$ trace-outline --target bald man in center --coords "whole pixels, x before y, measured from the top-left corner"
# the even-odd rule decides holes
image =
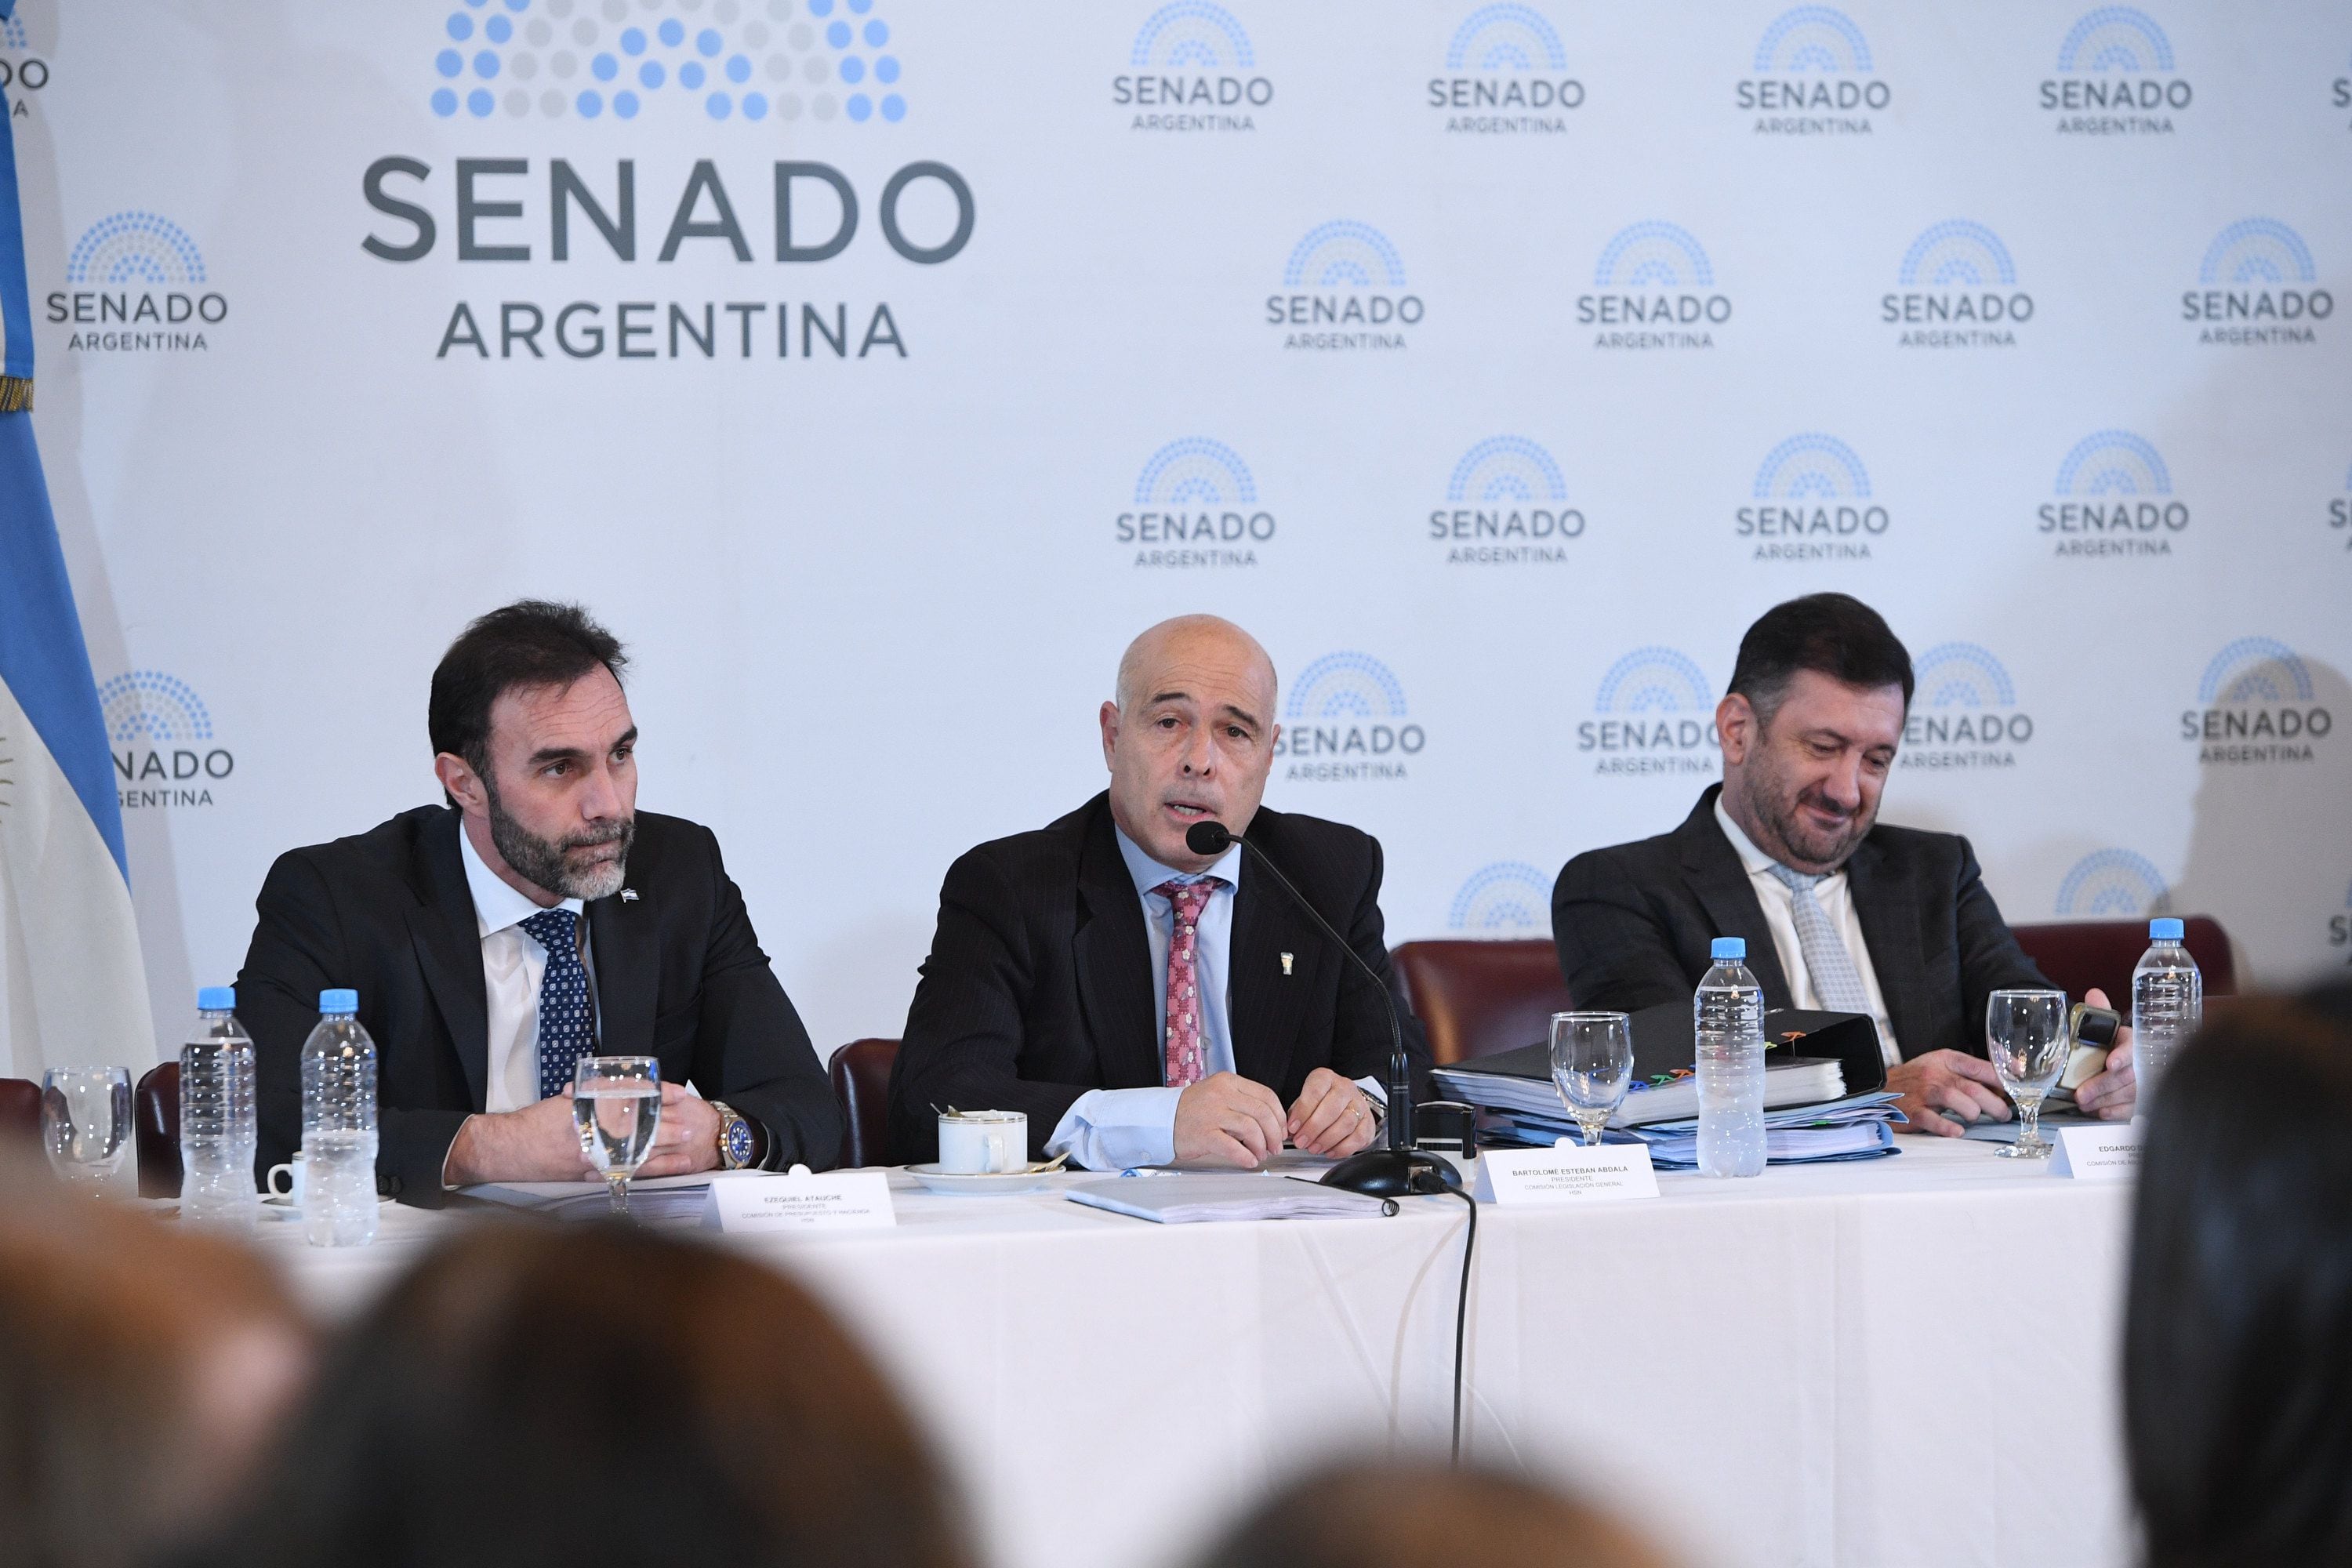
[[[1370,1145],[1381,1131],[1390,1038],[1383,999],[1237,843],[1213,858],[1192,853],[1185,836],[1194,823],[1217,820],[1268,855],[1371,968],[1394,1001],[1418,1083],[1430,1066],[1425,1037],[1393,984],[1378,901],[1383,863],[1378,842],[1355,827],[1260,806],[1277,742],[1276,670],[1263,647],[1238,626],[1195,615],[1155,625],[1128,647],[1098,721],[1109,789],[1046,827],[981,845],[954,862],[943,883],[939,921],[889,1083],[891,1158],[909,1163],[937,1159],[937,1107],[1025,1112],[1033,1159],[1069,1152],[1073,1164],[1099,1171],[1176,1163],[1254,1167],[1287,1144],[1312,1153],[1342,1156]]]

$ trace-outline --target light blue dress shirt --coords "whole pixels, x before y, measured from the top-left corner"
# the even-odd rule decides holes
[[[1195,975],[1204,1006],[1202,1020],[1203,1077],[1236,1070],[1229,1008],[1231,931],[1244,850],[1238,842],[1202,873],[1185,873],[1160,864],[1115,826],[1117,842],[1142,906],[1150,952],[1155,1025],[1164,1063],[1167,966],[1174,923],[1172,901],[1153,890],[1170,880],[1191,882],[1208,876],[1223,879],[1203,908],[1196,929]],[[1174,1160],[1173,1125],[1181,1089],[1093,1089],[1082,1094],[1056,1125],[1045,1148],[1049,1159],[1067,1150],[1074,1164],[1096,1171],[1171,1163]],[[1383,1101],[1386,1094],[1376,1079],[1355,1080],[1368,1093]]]
[[[1244,850],[1237,842],[1204,872],[1186,874],[1156,862],[1121,830],[1115,828],[1116,840],[1142,906],[1150,946],[1156,1037],[1164,1046],[1167,962],[1172,940],[1173,910],[1170,898],[1152,890],[1171,880],[1190,882],[1208,876],[1223,879],[1203,908],[1196,929],[1195,973],[1202,1007],[1203,1077],[1234,1069],[1228,999],[1232,921]],[[1094,1089],[1081,1095],[1057,1124],[1045,1149],[1049,1158],[1069,1150],[1072,1163],[1095,1171],[1170,1163],[1173,1159],[1173,1124],[1181,1089]]]

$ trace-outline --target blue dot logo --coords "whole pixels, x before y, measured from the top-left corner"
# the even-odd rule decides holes
[[[444,88],[436,90],[431,96],[430,106],[435,114],[446,118],[455,115],[457,106],[457,98],[453,90]]]
[[[610,53],[600,53],[594,57],[591,66],[592,73],[597,79],[609,82],[614,79],[618,72],[618,62]]]
[[[876,61],[874,74],[878,81],[887,84],[897,82],[900,74],[900,66],[895,57],[885,55]]]
[[[870,118],[874,108],[870,100],[864,92],[850,95],[845,106],[848,116],[853,121],[862,122]]]
[[[841,79],[846,83],[854,85],[862,81],[866,71],[865,64],[857,56],[848,56],[839,63],[838,69]]]
[[[487,37],[492,43],[504,44],[512,37],[512,25],[505,16],[493,16],[485,25],[484,30]]]
[[[634,92],[625,89],[615,93],[613,101],[613,108],[615,114],[624,119],[632,119],[637,114],[641,102]]]
[[[470,92],[466,101],[470,113],[478,118],[488,118],[494,110],[494,96],[486,89],[477,88]]]
[[[450,16],[446,25],[446,30],[452,40],[462,41],[471,38],[474,29],[473,19],[460,12]]]
[[[593,119],[600,115],[604,107],[602,95],[593,89],[586,89],[578,94],[574,104],[582,118]]]
[[[863,30],[864,38],[868,47],[878,47],[886,44],[889,37],[889,28],[882,20],[875,19],[867,22]]]
[[[835,48],[846,48],[851,42],[853,35],[851,26],[845,21],[835,21],[827,26],[826,37],[828,43]]]
[[[678,80],[681,86],[689,90],[699,89],[705,82],[706,73],[699,62],[690,60],[678,67]]]
[[[436,66],[440,75],[446,78],[456,78],[463,68],[463,58],[456,49],[442,49],[436,58]]]
[[[730,96],[724,92],[713,92],[706,99],[706,108],[709,117],[715,121],[722,121],[728,118],[731,111],[732,104]]]
[[[715,58],[721,50],[724,42],[717,30],[706,28],[698,34],[696,40],[697,50],[706,58]]]
[[[746,94],[742,105],[742,111],[747,120],[757,121],[765,118],[768,107],[766,100],[761,94]]]
[[[730,58],[725,67],[725,73],[730,80],[739,85],[747,82],[751,73],[751,65],[747,57],[739,54]]]
[[[656,89],[662,85],[666,78],[665,68],[657,61],[648,60],[640,67],[638,77],[642,85],[648,89]]]
[[[499,68],[499,59],[495,52],[486,49],[476,54],[473,64],[476,74],[485,79],[496,78]]]
[[[894,123],[903,120],[907,111],[906,102],[900,95],[893,93],[883,98],[881,104],[881,112],[885,120]]]
[[[808,8],[811,15],[819,17],[829,16],[834,9],[834,0],[809,0]]]
[[[647,47],[647,37],[641,28],[630,27],[622,32],[620,42],[624,52],[633,57],[643,54]]]
[[[681,43],[685,36],[682,24],[675,18],[667,18],[661,23],[658,29],[659,37],[665,46],[675,47]]]

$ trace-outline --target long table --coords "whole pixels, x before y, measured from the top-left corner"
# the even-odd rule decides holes
[[[1472,1285],[1466,1450],[1479,1459],[1569,1482],[1616,1508],[1696,1566],[2031,1564],[2035,1568],[2117,1568],[2130,1559],[2116,1384],[2129,1189],[2060,1179],[1976,1142],[1904,1138],[1899,1157],[1720,1182],[1665,1173],[1660,1199],[1571,1208],[1482,1208]],[[996,1568],[1171,1568],[1271,1484],[1318,1459],[1351,1451],[1443,1453],[1449,1429],[1455,1291],[1467,1215],[1456,1199],[1416,1198],[1397,1217],[1157,1226],[1066,1202],[1058,1191],[1001,1198],[925,1194],[899,1173],[897,1229],[729,1241],[786,1268],[835,1307],[895,1376],[956,1469]],[[346,1254],[306,1248],[293,1226],[264,1226],[265,1243],[310,1300],[331,1316],[353,1310],[460,1215],[392,1209],[377,1246]]]

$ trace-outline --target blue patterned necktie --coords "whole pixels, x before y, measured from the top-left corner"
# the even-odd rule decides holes
[[[1815,888],[1824,878],[1802,873],[1775,862],[1769,872],[1790,889],[1793,918],[1804,963],[1819,1004],[1824,1010],[1871,1015],[1865,989],[1854,960],[1816,896]]]
[[[540,1090],[542,1098],[557,1095],[572,1083],[577,1061],[593,1050],[593,1014],[585,969],[578,950],[577,932],[578,916],[572,910],[557,908],[541,910],[520,922],[521,929],[540,942],[548,954],[540,989],[537,1036]]]

